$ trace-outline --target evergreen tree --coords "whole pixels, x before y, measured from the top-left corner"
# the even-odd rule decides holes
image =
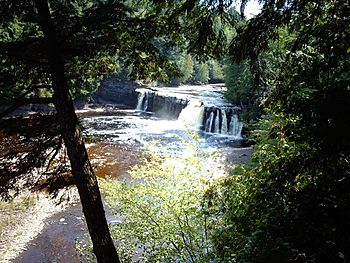
[[[255,157],[257,162],[256,166],[239,169],[219,187],[216,198],[218,211],[222,224],[217,227],[216,240],[217,250],[225,261],[252,262],[348,262],[350,257],[349,250],[350,230],[350,195],[348,190],[350,186],[350,143],[348,132],[350,128],[349,110],[350,96],[349,89],[350,83],[349,44],[350,34],[348,29],[350,8],[347,1],[266,1],[261,14],[250,20],[247,26],[237,36],[231,54],[238,58],[250,56],[251,67],[259,74],[264,73],[259,60],[259,55],[278,34],[278,29],[287,25],[291,33],[295,36],[292,47],[266,83],[268,90],[264,102],[265,114],[258,127],[257,133],[258,143]]]
[[[243,103],[247,105],[254,100],[255,95],[253,91],[253,80],[248,63],[247,62],[243,62],[239,64],[231,64],[229,61],[225,66],[225,83],[228,91],[224,94],[226,98],[237,103]]]
[[[214,60],[211,60],[209,64],[210,65],[209,72],[209,78],[211,82],[219,82],[224,80],[224,73],[221,65],[218,61]]]
[[[8,193],[8,188],[20,179],[29,180],[28,169],[45,164],[39,157],[48,158],[45,154],[48,149],[56,151],[63,139],[70,160],[73,177],[79,191],[84,212],[98,262],[119,262],[118,258],[107,227],[97,182],[86,152],[79,123],[72,104],[72,95],[81,90],[90,90],[96,82],[103,75],[117,72],[116,54],[123,60],[123,64],[130,69],[130,76],[134,78],[153,79],[167,79],[167,72],[176,72],[176,66],[156,45],[158,39],[167,36],[164,45],[183,44],[183,39],[188,38],[191,52],[195,52],[201,57],[206,57],[212,53],[219,54],[223,49],[221,43],[222,36],[221,31],[214,31],[213,24],[214,14],[223,7],[221,4],[210,9],[206,2],[186,1],[168,1],[161,4],[157,1],[136,1],[61,1],[57,0],[15,1],[5,0],[0,2],[0,42],[1,54],[0,77],[1,93],[7,103],[13,102],[13,105],[0,115],[3,117],[23,103],[38,102],[53,102],[58,116],[48,119],[53,122],[50,128],[35,127],[35,132],[29,132],[29,136],[34,136],[32,143],[39,145],[33,154],[28,155],[31,159],[25,158],[20,161],[28,161],[27,166],[22,163],[12,172],[13,166],[10,161],[8,167],[1,166],[1,184],[2,194]],[[58,133],[53,135],[61,138],[54,141],[52,137],[40,137],[37,132],[56,131],[53,127],[58,128]],[[207,69],[203,66],[202,80],[207,81]],[[36,97],[46,93],[49,97]],[[47,92],[37,92],[45,88]],[[183,24],[185,15],[187,22]],[[32,125],[39,124],[33,121]]]
[[[181,72],[183,75],[183,76],[179,78],[180,83],[184,83],[188,81],[191,78],[194,71],[194,63],[191,55],[190,54],[186,54],[181,62],[180,67]]]
[[[195,66],[195,72],[193,77],[193,81],[200,83],[208,83],[209,77],[209,68],[207,64],[205,63],[200,63]]]

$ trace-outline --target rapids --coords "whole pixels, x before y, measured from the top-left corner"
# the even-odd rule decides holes
[[[243,125],[239,118],[240,108],[224,99],[223,94],[225,87],[218,85],[200,85],[198,86],[162,87],[154,87],[147,89],[143,88],[138,90],[139,96],[137,104],[134,109],[127,110],[116,108],[89,112],[81,117],[82,123],[88,136],[96,136],[104,142],[123,144],[130,144],[135,146],[146,145],[151,141],[156,140],[169,149],[173,150],[181,146],[181,138],[188,138],[188,130],[199,132],[203,139],[201,143],[201,147],[216,147],[222,145],[238,145],[242,140],[241,134]]]

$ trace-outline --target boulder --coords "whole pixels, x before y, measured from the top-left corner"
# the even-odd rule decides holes
[[[137,104],[138,94],[135,89],[144,87],[136,82],[123,79],[119,79],[114,76],[110,76],[101,81],[100,87],[96,93],[92,95],[92,99],[94,103],[101,104],[115,104],[127,107],[128,108],[135,108]]]

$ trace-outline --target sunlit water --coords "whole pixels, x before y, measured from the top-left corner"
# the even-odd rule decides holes
[[[140,90],[139,100],[134,110],[119,109],[115,108],[111,110],[105,109],[92,110],[81,116],[81,119],[86,135],[96,137],[101,141],[106,143],[123,144],[131,145],[134,147],[141,147],[156,143],[163,150],[174,152],[183,151],[186,147],[188,141],[193,140],[194,132],[199,134],[197,138],[200,148],[212,148],[231,145],[237,147],[242,140],[241,134],[242,124],[235,113],[228,122],[226,114],[227,109],[237,109],[237,106],[231,104],[223,99],[223,88],[219,86],[218,87],[206,85],[207,86],[185,86],[169,88],[152,88],[152,92],[165,97],[175,97],[178,99],[186,100],[187,104],[176,119],[171,120],[158,117],[152,112],[145,111],[148,100],[147,95],[150,90],[144,89]],[[213,112],[205,114],[205,108],[208,112],[208,107],[213,107]],[[223,123],[219,125],[219,120]]]

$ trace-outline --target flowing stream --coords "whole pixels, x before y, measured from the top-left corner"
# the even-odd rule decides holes
[[[185,86],[169,88],[151,88],[138,90],[139,95],[137,103],[133,109],[125,110],[112,105],[103,108],[82,110],[77,112],[84,128],[85,133],[92,138],[96,138],[97,143],[88,144],[89,155],[97,175],[102,177],[119,178],[128,177],[127,171],[130,167],[138,162],[144,152],[143,147],[157,140],[160,149],[176,154],[183,154],[187,147],[183,140],[193,140],[187,130],[191,130],[198,133],[200,138],[200,147],[206,150],[219,149],[232,159],[236,158],[236,163],[246,162],[252,152],[251,148],[239,148],[242,141],[242,123],[239,116],[240,108],[223,99],[224,86]],[[32,241],[25,250],[14,262],[18,263],[29,262],[57,262],[84,262],[76,255],[75,246],[77,240],[85,240],[86,227],[83,223],[83,217],[80,206],[74,206],[48,219],[43,232]],[[111,216],[108,220],[112,222],[115,218]]]
[[[107,158],[109,163],[113,163],[113,158],[123,158],[134,160],[143,147],[156,140],[159,151],[166,151],[172,153],[183,153],[187,145],[185,141],[192,140],[192,135],[194,131],[200,135],[199,144],[202,149],[215,149],[221,147],[240,147],[242,140],[242,123],[239,118],[241,109],[222,98],[225,87],[218,85],[200,85],[198,86],[160,87],[155,87],[138,89],[138,101],[134,109],[121,109],[113,107],[109,109],[104,108],[86,112],[79,112],[85,133],[89,136],[96,137],[100,141],[99,146],[92,147],[91,154],[97,156],[106,155],[105,151],[109,152]],[[126,163],[124,159],[117,159],[115,163]],[[121,173],[120,170],[112,170],[107,173]],[[100,170],[105,172],[106,168]]]
[[[158,139],[165,140],[176,135],[180,135],[186,130],[191,130],[198,131],[206,140],[207,145],[211,141],[215,144],[235,142],[242,140],[242,123],[239,119],[240,108],[230,103],[223,98],[224,87],[211,85],[202,85],[198,86],[191,86],[169,87],[142,89],[137,90],[139,94],[138,102],[134,110],[116,109],[91,112],[86,116],[82,117],[83,124],[86,128],[87,134],[98,136],[109,142],[128,143],[132,143],[137,142],[144,143],[153,139]]]

